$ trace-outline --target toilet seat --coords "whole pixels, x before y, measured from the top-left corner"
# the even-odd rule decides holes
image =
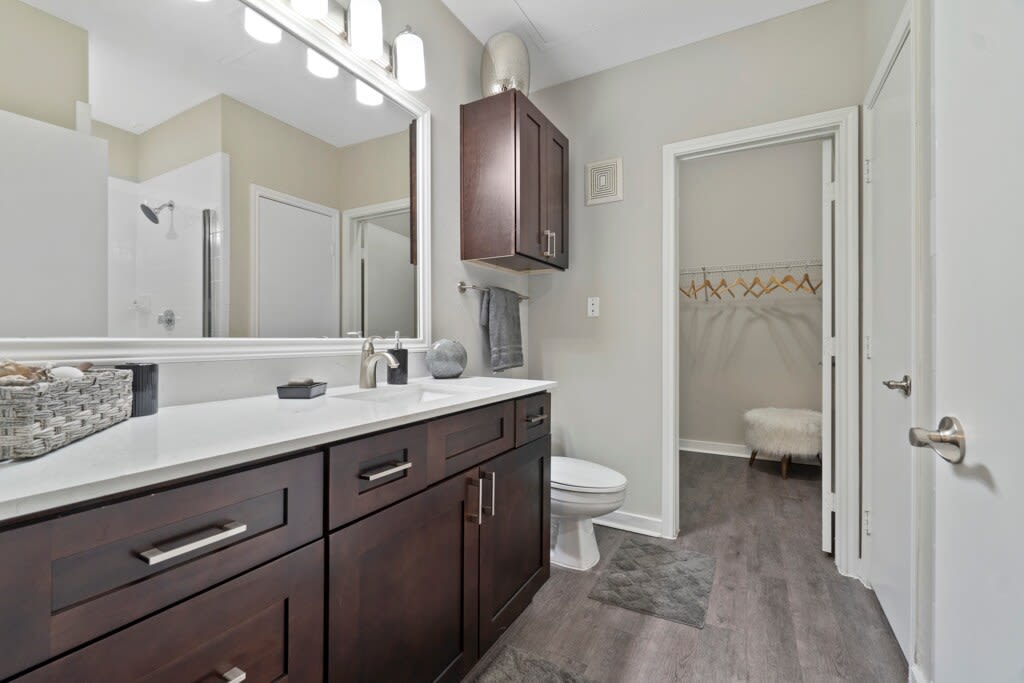
[[[584,493],[615,493],[624,491],[627,485],[627,478],[619,472],[595,463],[574,458],[556,456],[551,458],[551,488],[564,491]]]

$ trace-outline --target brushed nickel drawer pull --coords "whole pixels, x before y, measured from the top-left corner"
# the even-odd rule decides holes
[[[496,516],[496,472],[486,472],[483,477],[490,482],[490,506],[482,506],[482,511],[488,512],[491,517]]]
[[[360,479],[371,482],[411,469],[413,462],[397,462],[385,465],[381,468],[362,473],[359,476]]]
[[[549,415],[543,414],[533,416],[528,416],[525,421],[530,424],[537,424],[546,421]]]
[[[247,531],[247,525],[240,522],[230,522],[225,525],[211,528],[212,534],[174,548],[164,550],[156,546],[148,550],[140,552],[139,556],[150,566],[162,563],[189,553],[209,546],[230,538],[243,534]]]
[[[235,667],[220,675],[221,677],[226,683],[241,683],[246,680],[247,676],[246,672],[237,667]]]

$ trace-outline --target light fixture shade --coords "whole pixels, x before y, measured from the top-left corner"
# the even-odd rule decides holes
[[[258,41],[269,44],[274,44],[279,43],[282,39],[282,29],[278,26],[251,8],[246,7],[244,15],[244,28],[249,35]]]
[[[379,0],[352,0],[349,10],[349,24],[348,31],[350,44],[356,53],[361,57],[368,59],[377,59],[384,54],[383,41],[382,9]]]
[[[338,65],[311,48],[307,48],[307,68],[311,74],[320,78],[327,79],[331,79],[336,78],[339,74],[340,70]]]
[[[328,0],[291,0],[291,4],[294,9],[303,16],[314,20],[318,20],[326,18],[328,14]]]
[[[383,94],[371,87],[361,80],[356,80],[356,100],[362,104],[369,106],[378,106],[382,104],[384,100]]]
[[[398,35],[394,40],[395,48],[396,72],[398,83],[405,89],[409,91],[419,91],[424,89],[426,85],[424,48],[423,40],[417,35],[409,30]]]

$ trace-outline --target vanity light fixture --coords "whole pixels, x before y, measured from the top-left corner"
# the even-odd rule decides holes
[[[291,0],[292,7],[299,13],[305,17],[314,20],[320,20],[325,19],[328,15],[328,4],[329,0]]]
[[[311,48],[307,48],[307,68],[312,75],[324,79],[332,79],[338,77],[340,70],[338,65]]]
[[[369,106],[378,106],[382,104],[384,100],[383,94],[365,83],[364,81],[357,79],[356,84],[356,100],[362,104]]]
[[[395,71],[398,82],[405,90],[413,92],[423,90],[426,85],[424,47],[422,38],[412,32],[411,28],[407,26],[395,39],[393,48]]]
[[[269,44],[278,44],[282,39],[282,29],[262,15],[251,8],[246,6],[244,16],[244,27],[246,32],[253,38],[258,41]]]
[[[384,52],[384,46],[382,16],[382,9],[379,0],[352,0],[348,11],[348,36],[350,44],[358,56],[368,59],[375,60],[382,56]]]

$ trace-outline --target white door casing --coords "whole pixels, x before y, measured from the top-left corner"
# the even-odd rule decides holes
[[[663,147],[662,334],[662,501],[661,536],[674,538],[679,531],[678,444],[678,273],[677,196],[679,160],[803,140],[832,140],[835,159],[834,267],[833,271],[835,328],[832,349],[836,359],[834,440],[835,444],[835,564],[842,574],[863,578],[860,562],[860,538],[859,381],[858,343],[859,337],[859,111],[851,107],[671,144]]]
[[[835,333],[834,317],[835,301],[833,247],[835,223],[835,189],[834,170],[835,164],[833,139],[829,138],[822,141],[822,313],[822,352],[821,356],[822,376],[822,421],[821,482],[822,500],[821,511],[822,551],[832,554],[835,550],[834,545],[835,489],[834,484],[835,446],[834,437],[835,391],[834,381],[835,353],[834,337]]]
[[[914,57],[909,24],[902,24],[879,69],[879,75],[868,96],[864,111],[864,308],[864,425],[867,537],[870,541],[869,580],[908,661],[914,661],[914,585],[915,557],[913,452],[906,435],[915,418],[913,382],[926,381],[915,373],[914,346],[916,312],[915,295],[915,154]],[[911,394],[882,386],[884,380],[898,380],[911,376]]]

